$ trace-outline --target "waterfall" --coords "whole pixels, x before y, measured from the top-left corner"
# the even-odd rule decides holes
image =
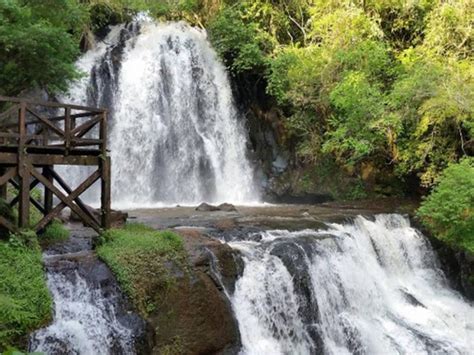
[[[124,207],[181,204],[195,204],[203,201],[212,202],[252,203],[259,200],[259,194],[254,182],[253,170],[247,156],[247,136],[242,120],[235,107],[227,73],[207,40],[205,32],[182,23],[156,23],[145,18],[126,25],[114,26],[107,36],[77,62],[77,67],[86,74],[82,79],[74,83],[62,100],[69,102],[105,107],[109,109],[109,144],[112,160],[112,200],[116,206]],[[71,183],[76,185],[87,173],[68,168],[66,172]],[[86,196],[88,202],[97,202],[97,192]]]
[[[246,266],[231,298],[242,336],[243,354],[434,354],[472,354],[474,347],[474,307],[449,287],[437,266],[437,259],[425,238],[411,226],[407,218],[399,215],[377,215],[374,220],[358,217],[351,223],[328,225],[329,230],[306,230],[295,232],[281,230],[267,231],[250,235],[243,240],[234,241],[229,244],[241,253]]]
[[[41,329],[33,334],[30,341],[30,350],[52,355],[57,354],[135,354],[133,332],[119,321],[116,317],[117,304],[110,294],[106,298],[100,288],[93,287],[81,276],[76,272],[67,276],[63,273],[49,271],[48,276],[48,286],[54,299],[54,318],[52,324],[45,328]]]

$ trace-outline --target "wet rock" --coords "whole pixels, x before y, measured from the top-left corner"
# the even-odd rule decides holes
[[[198,207],[197,206],[195,210],[198,211],[206,212],[211,211],[217,211],[220,209],[216,206],[211,205],[207,203],[202,202]]]
[[[317,299],[317,295],[314,291],[315,289],[312,284],[311,277],[309,272],[307,260],[312,257],[314,239],[308,238],[300,238],[297,242],[285,240],[277,243],[272,249],[271,254],[278,257],[283,263],[293,278],[293,282],[295,290],[299,297],[299,307],[298,312],[302,319],[311,338],[319,351],[323,351],[324,347],[322,337],[318,328],[313,325],[319,324]]]
[[[223,203],[217,206],[215,206],[204,202],[194,209],[197,211],[205,212],[214,211],[234,212],[238,212],[234,205],[227,203]]]
[[[112,228],[118,228],[126,224],[126,222],[128,218],[128,213],[117,210],[111,210],[110,217],[110,223]],[[86,207],[89,211],[96,219],[100,221],[101,217],[101,214],[100,209],[95,209],[91,207],[86,205]],[[75,222],[82,222],[82,221],[75,213],[71,213],[69,219],[70,221]]]
[[[234,317],[231,306],[223,290],[233,291],[237,277],[242,271],[235,252],[227,245],[203,235],[201,230],[193,229],[181,229],[177,231],[184,239],[190,267],[186,272],[172,271],[175,286],[148,319],[155,332],[153,354],[169,353],[190,354],[238,354],[240,347],[240,336],[237,322]]]
[[[418,299],[406,290],[401,289],[400,291],[404,297],[407,301],[409,303],[414,306],[426,308]]]
[[[218,210],[228,212],[237,212],[237,210],[234,205],[227,203],[223,203],[218,206],[217,205]]]

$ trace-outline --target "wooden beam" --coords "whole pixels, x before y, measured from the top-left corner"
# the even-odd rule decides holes
[[[49,189],[45,188],[44,191],[44,216],[48,215],[51,211],[53,207],[53,194]],[[53,179],[52,172],[54,172],[54,167],[52,166],[45,166],[43,169],[43,176],[50,181],[53,185]]]
[[[33,176],[37,178],[44,186],[52,191],[61,201],[55,208],[36,225],[34,229],[37,231],[43,229],[52,219],[58,215],[61,210],[67,206],[81,218],[83,222],[91,227],[99,233],[101,232],[100,226],[93,220],[78,206],[72,201],[81,194],[96,181],[100,178],[100,173],[98,170],[90,176],[81,184],[68,196],[64,194],[53,184],[41,174],[39,173],[33,168],[31,171]]]
[[[73,155],[65,156],[57,154],[34,154],[32,153],[28,156],[29,162],[35,166],[65,165],[79,165],[90,166],[99,165],[100,158],[98,156],[82,155]],[[17,164],[17,153],[0,153],[0,163],[12,165]],[[15,172],[17,168],[13,168]],[[0,176],[0,184],[2,179]]]
[[[36,206],[34,207],[38,208],[42,213],[44,209],[42,205],[40,204],[30,195],[30,202],[31,202]],[[9,203],[10,207],[13,207],[19,201],[19,197],[20,195],[19,194],[13,198]],[[38,185],[39,181],[35,178],[30,184],[29,189],[30,191],[35,187]],[[17,190],[20,190],[20,185],[13,179],[11,179],[10,182]]]
[[[57,127],[50,121],[48,119],[41,116],[35,112],[30,109],[27,109],[27,111],[36,117],[40,122],[37,122],[43,124],[53,131],[61,137],[63,137],[66,135],[65,134],[62,130]]]
[[[23,98],[0,96],[0,102],[25,103],[33,105],[48,107],[62,108],[69,107],[70,109],[86,111],[94,112],[99,113],[106,111],[106,109],[75,105],[58,103],[32,100]]]
[[[1,225],[7,228],[10,232],[15,233],[17,231],[17,227],[12,223],[2,216],[0,214],[0,225]]]
[[[27,228],[29,225],[30,197],[30,192],[29,188],[30,184],[30,166],[27,162],[26,157],[26,152],[24,148],[26,136],[26,128],[25,124],[26,116],[26,105],[23,101],[20,105],[19,126],[18,130],[20,135],[18,149],[18,174],[20,178],[18,220],[19,228]]]
[[[17,169],[16,167],[12,167],[5,173],[1,176],[0,177],[0,186],[6,185],[10,179],[16,176],[17,174]]]
[[[77,137],[81,137],[83,136],[93,128],[96,124],[100,122],[101,118],[102,117],[96,117],[76,127],[71,131],[72,135],[76,136]]]
[[[101,167],[100,165],[101,173],[101,224],[104,229],[110,229],[111,199],[111,162],[110,157],[104,157],[101,162]]]
[[[53,170],[50,171],[51,175],[70,196],[73,192],[71,189],[63,179]],[[74,199],[74,200],[78,205],[80,207],[99,225],[100,223],[90,211],[86,204],[82,201],[79,196]]]

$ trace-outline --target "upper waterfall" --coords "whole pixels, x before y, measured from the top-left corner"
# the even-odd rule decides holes
[[[227,73],[207,40],[205,32],[182,23],[156,23],[146,19],[131,24],[114,27],[105,39],[99,42],[78,61],[77,66],[87,75],[72,85],[64,100],[109,108],[110,147],[112,160],[112,192],[114,204],[126,207],[165,204],[195,204],[203,201],[214,202],[251,203],[259,200],[259,194],[254,182],[253,170],[247,156],[247,138],[243,123],[235,107]],[[68,174],[73,181],[78,173],[74,171]]]

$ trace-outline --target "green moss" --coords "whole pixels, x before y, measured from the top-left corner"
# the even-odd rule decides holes
[[[41,252],[36,241],[32,241],[33,232],[24,232],[20,235],[11,237],[9,242],[0,242],[0,352],[12,346],[16,346],[21,348],[28,333],[44,325],[50,320],[52,301],[45,280],[42,264]]]
[[[113,229],[106,232],[102,235],[102,242],[97,249],[98,256],[107,263],[116,276],[122,288],[130,298],[140,313],[145,316],[153,312],[174,284],[171,274],[174,265],[184,265],[185,257],[183,242],[179,236],[169,231],[157,231],[141,224],[128,224],[122,229]]]

